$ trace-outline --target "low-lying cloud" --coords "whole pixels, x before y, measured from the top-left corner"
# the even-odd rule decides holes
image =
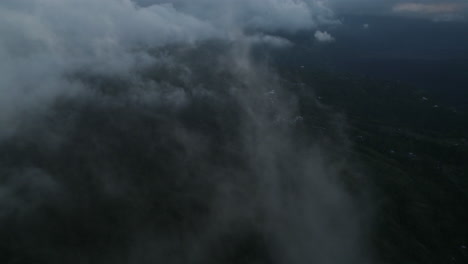
[[[393,12],[404,15],[412,15],[417,16],[428,17],[436,21],[446,21],[463,20],[465,14],[467,10],[467,4],[462,2],[424,3],[418,3],[411,2],[407,3],[399,3],[395,5],[392,9]]]
[[[144,1],[144,6],[129,0],[67,0],[63,1],[45,0],[4,0],[0,5],[0,67],[3,73],[0,79],[0,85],[3,94],[0,105],[0,121],[7,131],[15,128],[17,115],[34,108],[45,107],[52,98],[62,94],[71,93],[81,84],[64,77],[82,69],[110,75],[124,75],[154,62],[154,57],[148,55],[147,49],[182,43],[189,45],[209,39],[237,40],[243,37],[245,30],[262,32],[285,31],[295,31],[313,28],[320,23],[333,23],[332,12],[319,1],[274,0],[238,1],[227,0],[171,1]],[[265,43],[282,46],[287,45],[287,41],[274,36],[261,34],[253,38]]]
[[[426,18],[436,20],[459,20],[466,17],[468,10],[466,0],[451,0],[447,1],[441,0],[427,0],[423,1],[401,0],[354,0],[350,1],[346,0],[330,0],[330,5],[336,10],[341,13],[354,13],[361,14],[384,15],[401,15],[415,17]]]
[[[284,48],[295,44],[275,33],[315,29],[318,25],[334,23],[333,13],[322,1],[278,0],[249,1],[211,0],[138,1],[122,0],[31,0],[27,1],[5,0],[0,3],[0,131],[0,259],[17,263],[293,263],[363,263],[366,259],[363,249],[360,214],[352,197],[341,183],[342,175],[352,170],[342,149],[346,140],[340,127],[331,125],[325,137],[335,137],[339,144],[329,139],[326,147],[310,134],[320,134],[304,125],[319,114],[333,121],[335,114],[327,112],[316,100],[311,90],[297,90],[307,98],[308,116],[304,117],[294,89],[275,72],[267,61],[252,55],[254,46],[263,45]]]
[[[433,4],[413,3],[401,3],[394,6],[393,11],[398,12],[410,12],[419,13],[434,14],[447,13],[451,13],[459,11],[463,8],[463,5],[462,5],[458,3],[441,3]]]
[[[332,35],[325,31],[321,31],[317,30],[314,35],[315,39],[320,42],[331,42],[335,41],[335,39]]]

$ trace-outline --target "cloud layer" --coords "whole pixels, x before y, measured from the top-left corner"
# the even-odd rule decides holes
[[[431,4],[413,3],[401,3],[394,6],[393,11],[398,12],[405,12],[424,13],[431,14],[436,13],[440,14],[441,13],[449,13],[456,12],[462,9],[462,5],[461,4],[451,3]]]
[[[278,0],[184,0],[166,1],[94,0],[2,0],[0,4],[0,106],[0,230],[0,261],[21,263],[214,263],[363,263],[360,220],[354,201],[341,184],[339,177],[352,169],[340,150],[346,141],[340,128],[331,124],[324,137],[336,137],[336,154],[329,138],[325,149],[311,134],[319,135],[318,131],[305,129],[298,102],[291,89],[266,62],[252,56],[252,46],[288,47],[294,44],[274,33],[313,29],[322,23],[334,23],[331,11],[320,1]],[[319,113],[332,123],[335,116],[322,108],[309,89],[301,89],[312,121]]]
[[[0,100],[0,123],[9,130],[14,131],[16,116],[26,111],[35,112],[44,107],[57,96],[75,92],[81,84],[71,81],[67,76],[83,69],[109,75],[124,75],[154,62],[154,58],[147,54],[147,49],[176,44],[193,44],[200,41],[211,39],[240,40],[247,29],[262,32],[285,31],[294,31],[313,28],[318,24],[333,22],[332,12],[319,1],[276,0],[236,1],[231,0],[167,1],[141,1],[139,4],[129,0],[66,0],[62,1],[48,0],[5,0],[0,3],[0,68],[4,74],[0,78],[0,86],[4,95]],[[262,37],[255,37],[258,41],[283,46],[288,42],[267,34]]]
[[[331,42],[335,41],[335,38],[327,32],[325,31],[319,31],[317,30],[314,35],[315,39],[320,42]]]
[[[399,3],[393,6],[392,11],[399,14],[408,15],[412,15],[432,18],[433,20],[438,21],[443,21],[462,20],[467,11],[467,4],[462,2],[447,2],[439,3],[441,2],[431,3],[421,3],[410,2],[406,3]]]
[[[450,16],[459,18],[466,17],[468,11],[466,0],[452,0],[448,1],[442,0],[425,0],[421,1],[405,0],[354,0],[350,1],[346,0],[330,0],[332,6],[338,11],[346,13],[355,13],[379,15],[397,15],[414,16],[432,19],[439,17],[446,17]]]

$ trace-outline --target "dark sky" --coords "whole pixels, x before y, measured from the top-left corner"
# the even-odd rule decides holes
[[[398,81],[421,89],[430,90],[451,104],[460,105],[468,105],[468,89],[468,22],[466,18],[468,1],[451,1],[353,0],[330,0],[337,17],[343,24],[325,29],[336,39],[330,44],[317,43],[311,48],[304,48],[320,58],[318,66],[341,73],[348,73],[383,80]]]
[[[333,71],[349,73],[360,76],[364,76],[381,80],[399,81],[417,88],[432,91],[452,105],[467,105],[468,91],[468,27],[466,22],[459,21],[437,22],[421,18],[366,15],[348,15],[340,16],[345,22],[339,27],[329,29],[330,33],[336,38],[335,42],[325,45],[319,44],[313,45],[314,56],[319,56],[325,64],[320,66]]]

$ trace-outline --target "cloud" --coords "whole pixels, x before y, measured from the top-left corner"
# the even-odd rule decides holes
[[[465,20],[465,16],[460,14],[441,14],[436,16],[431,19],[435,22],[450,22],[459,21],[463,21]]]
[[[407,2],[403,3],[398,3],[393,6],[392,11],[397,14],[411,16],[415,16],[427,18],[431,19],[436,22],[442,22],[457,21],[464,20],[466,14],[467,8],[467,4],[462,2],[445,2],[441,3],[437,2],[429,3],[424,3]]]
[[[228,30],[249,28],[252,29],[271,31],[279,30],[292,31],[307,29],[315,26],[320,23],[334,23],[333,13],[322,1],[314,0],[222,0],[215,1],[211,0],[200,0],[196,1],[184,0],[164,1],[166,0],[140,0],[139,3],[148,6],[152,4],[162,4],[169,3],[174,6],[177,10],[191,15],[205,21],[209,21],[224,31]]]
[[[292,43],[274,33],[314,29],[317,25],[335,23],[332,14],[323,1],[277,0],[176,0],[172,1],[88,0],[2,0],[0,4],[0,115],[0,204],[5,210],[0,211],[0,236],[9,238],[7,243],[0,242],[0,251],[11,253],[13,261],[55,263],[54,259],[69,263],[155,263],[206,263],[245,262],[244,248],[253,249],[252,262],[305,263],[361,263],[359,217],[354,201],[337,180],[347,161],[327,154],[332,143],[322,148],[318,139],[304,140],[302,135],[309,134],[299,123],[306,119],[300,116],[298,100],[268,63],[253,56],[251,49],[255,44],[286,48]],[[345,140],[339,127],[329,127],[326,136]],[[316,103],[313,95],[305,94],[309,106]],[[327,32],[319,32],[320,38],[332,38]]]
[[[59,0],[3,0],[0,4],[0,68],[4,74],[0,76],[0,88],[3,95],[0,101],[0,125],[5,128],[1,134],[10,134],[18,124],[18,116],[27,113],[38,113],[40,109],[45,109],[56,97],[74,94],[80,91],[82,84],[67,77],[82,70],[108,75],[128,75],[155,62],[155,57],[148,54],[147,50],[175,44],[193,45],[198,42],[212,39],[236,41],[245,37],[244,31],[260,32],[258,36],[252,37],[258,42],[268,43],[274,46],[285,46],[289,44],[287,40],[274,36],[274,31],[286,31],[291,32],[313,28],[318,24],[334,23],[333,12],[320,1],[310,0],[200,0],[196,1],[182,0],[167,1],[159,0],[134,1],[128,0]]]
[[[374,15],[399,15],[419,17],[433,19],[439,18],[444,21],[444,17],[466,17],[468,9],[467,2],[464,0],[450,0],[446,1],[442,0],[426,0],[422,1],[402,0],[334,0],[330,0],[330,5],[336,12],[343,13],[371,14]]]
[[[457,12],[462,10],[464,6],[459,3],[434,3],[430,4],[416,3],[399,3],[394,6],[393,9],[394,12],[407,12],[412,13],[433,14],[437,14],[452,13]]]
[[[317,30],[314,35],[315,39],[320,42],[331,42],[335,41],[335,38],[327,32],[325,31],[319,31]]]
[[[292,42],[284,38],[276,36],[266,35],[262,34],[258,34],[251,37],[248,39],[254,44],[256,44],[265,45],[277,48],[283,48],[292,46],[293,44]]]
[[[173,43],[192,43],[199,40],[216,37],[217,33],[212,25],[180,12],[168,5],[158,5],[140,9],[130,1],[123,0],[81,1],[74,0],[58,1],[49,0],[27,1],[16,1],[4,0],[0,5],[0,68],[4,74],[0,75],[0,84],[2,96],[0,100],[0,125],[5,128],[2,132],[14,130],[20,116],[25,113],[34,113],[46,108],[54,98],[76,92],[81,84],[70,80],[67,76],[83,69],[110,75],[127,75],[135,69],[151,62],[154,59],[147,55],[145,49],[159,47]]]

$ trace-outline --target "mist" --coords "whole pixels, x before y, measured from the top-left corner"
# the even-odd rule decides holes
[[[256,1],[202,0],[198,1],[52,0],[20,1],[4,0],[0,5],[0,180],[0,259],[5,263],[328,263],[365,263],[370,261],[364,225],[367,221],[356,193],[351,192],[349,182],[358,183],[356,166],[350,163],[347,151],[349,145],[341,116],[314,99],[313,89],[298,88],[283,78],[269,62],[268,57],[257,55],[257,49],[284,49],[295,45],[281,33],[308,30],[313,32],[322,26],[338,24],[332,11],[319,1],[275,0]],[[314,118],[326,119],[330,125],[326,132],[310,128]],[[308,98],[309,112],[305,113],[300,101]]]

